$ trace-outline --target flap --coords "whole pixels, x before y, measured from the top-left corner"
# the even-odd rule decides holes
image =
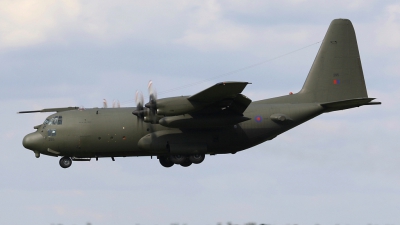
[[[189,101],[204,102],[204,103],[211,102],[215,102],[223,99],[230,98],[234,98],[238,95],[237,94],[241,93],[248,83],[249,82],[222,82],[214,85],[188,98]]]

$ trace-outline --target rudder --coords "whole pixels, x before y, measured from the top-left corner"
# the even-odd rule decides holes
[[[345,19],[334,19],[331,23],[304,84],[302,90],[298,93],[310,102],[317,102],[321,103],[328,102],[333,102],[359,98],[368,98],[362,67],[355,33],[351,20]]]

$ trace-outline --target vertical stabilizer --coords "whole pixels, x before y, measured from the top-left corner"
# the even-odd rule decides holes
[[[313,64],[302,89],[299,93],[303,98],[310,102],[318,102],[320,103],[341,101],[351,99],[368,97],[364,79],[355,32],[351,21],[347,19],[334,19],[331,23],[326,34]]]

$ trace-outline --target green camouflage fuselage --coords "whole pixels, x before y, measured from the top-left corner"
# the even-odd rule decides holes
[[[251,147],[271,139],[284,132],[322,113],[324,109],[318,104],[314,103],[290,104],[270,104],[265,101],[251,103],[243,115],[251,120],[227,127],[194,129],[181,129],[164,127],[160,125],[141,122],[131,112],[136,108],[100,108],[66,111],[54,114],[48,117],[62,116],[63,120],[62,125],[41,125],[36,132],[41,134],[43,140],[33,150],[38,151],[42,154],[57,156],[62,155],[73,157],[92,157],[147,156],[168,154],[167,148],[163,151],[162,147],[154,150],[142,149],[138,146],[138,141],[148,134],[160,133],[175,134],[174,143],[181,144],[204,144],[207,148],[207,154],[213,154],[234,153]],[[283,114],[292,120],[289,121],[274,121],[270,117],[275,114]],[[56,130],[56,136],[48,136],[48,130]]]

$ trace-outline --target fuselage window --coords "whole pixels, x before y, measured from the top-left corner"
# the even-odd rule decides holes
[[[50,122],[48,121],[50,120],[46,119],[43,124],[46,125]]]
[[[48,135],[49,137],[56,136],[56,130],[54,129],[49,129],[48,131]]]

